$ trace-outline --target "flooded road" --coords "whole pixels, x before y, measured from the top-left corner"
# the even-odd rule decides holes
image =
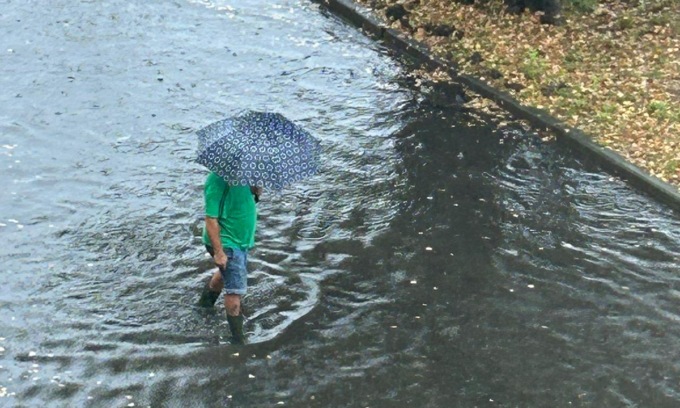
[[[680,332],[680,218],[589,163],[571,159],[571,153],[540,138],[509,118],[490,117],[473,109],[432,110],[419,103],[421,95],[404,85],[405,69],[371,41],[305,1],[193,1],[21,2],[1,1],[0,22],[0,242],[0,406],[169,407],[405,407],[638,407],[677,407],[680,403],[680,367],[676,347]],[[284,192],[262,197],[256,249],[251,257],[248,299],[250,346],[231,347],[221,307],[210,313],[193,306],[212,266],[201,245],[203,168],[193,163],[196,129],[244,109],[279,111],[299,123],[322,140],[324,163],[319,175]]]

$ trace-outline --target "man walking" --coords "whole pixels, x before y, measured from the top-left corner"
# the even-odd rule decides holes
[[[245,186],[230,186],[220,176],[211,172],[207,177],[204,188],[205,214],[205,228],[203,234],[203,242],[218,268],[204,289],[198,304],[204,307],[213,307],[223,288],[225,289],[224,303],[233,343],[242,344],[246,341],[243,329],[244,318],[241,312],[241,297],[247,293],[247,253],[254,245],[257,216],[256,202],[259,198],[260,188]]]

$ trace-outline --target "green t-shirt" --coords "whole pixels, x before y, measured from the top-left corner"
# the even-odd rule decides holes
[[[249,186],[229,186],[220,176],[211,172],[207,177],[204,188],[205,210],[205,216],[218,219],[220,230],[221,240],[223,248],[251,249],[254,245],[254,240],[257,216],[257,211],[254,198]],[[203,237],[204,244],[211,246],[206,227],[204,228]]]

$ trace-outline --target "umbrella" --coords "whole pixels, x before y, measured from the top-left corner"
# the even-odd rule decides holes
[[[247,185],[271,188],[278,190],[294,182],[312,175],[318,170],[320,150],[320,143],[306,131],[280,114],[266,112],[248,111],[243,114],[212,123],[196,132],[199,142],[197,162],[220,176],[230,185]]]

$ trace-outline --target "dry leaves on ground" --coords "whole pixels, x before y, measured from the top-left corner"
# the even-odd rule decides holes
[[[508,91],[524,104],[544,109],[567,124],[582,129],[600,144],[616,151],[632,162],[665,181],[680,187],[680,17],[680,0],[657,0],[645,2],[607,0],[599,2],[595,10],[587,13],[564,9],[559,25],[540,24],[538,14],[525,13],[516,15],[506,13],[501,0],[489,0],[482,6],[466,5],[448,0],[395,1],[391,0],[362,0],[392,25],[428,45],[437,55],[459,64],[460,71],[479,77],[495,87]],[[390,21],[385,16],[385,9],[396,4],[402,4],[407,14],[398,21]],[[454,30],[447,36],[432,36],[432,26],[445,26]]]

